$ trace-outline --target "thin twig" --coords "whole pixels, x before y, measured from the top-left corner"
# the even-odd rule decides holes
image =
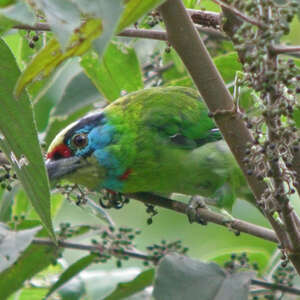
[[[222,16],[220,13],[205,11],[198,10],[192,9],[186,9],[186,11],[191,18],[195,24],[204,25],[202,26],[217,28],[221,27],[222,21]]]
[[[272,290],[279,290],[288,293],[296,295],[300,295],[300,290],[296,288],[286,286],[268,282],[256,279],[252,279],[251,284],[253,285],[265,287]],[[76,243],[65,241],[58,241],[58,247],[69,249],[82,250],[84,251],[95,252],[102,254],[101,251],[101,246],[88,245]],[[112,254],[128,256],[130,257],[147,261],[154,261],[158,260],[155,257],[136,252],[129,251],[123,250],[112,250]],[[56,247],[55,243],[49,239],[38,238],[34,238],[32,242],[33,244],[47,246],[52,246]]]
[[[17,24],[12,27],[15,29],[27,30],[38,31],[51,31],[50,25],[46,23],[37,23],[33,25],[21,24]]]
[[[164,20],[168,34],[169,41],[181,58],[209,109],[217,125],[220,129],[224,137],[246,178],[253,192],[256,199],[260,200],[261,196],[266,188],[266,184],[255,177],[248,174],[248,167],[243,161],[248,144],[253,144],[254,140],[252,135],[235,106],[233,99],[227,88],[225,83],[212,60],[204,44],[187,14],[183,3],[179,0],[168,0],[161,6],[160,10]]]
[[[274,219],[272,212],[265,210],[265,214],[273,228],[281,244],[287,252],[288,256],[297,270],[300,274],[300,260],[298,256],[300,256],[299,249],[299,225],[300,221],[298,216],[292,211],[288,204],[288,199],[284,198],[281,202],[274,199],[275,203],[275,207],[279,207],[280,213],[280,217],[283,222],[283,224]],[[226,7],[222,10],[228,21],[223,27],[228,36],[232,38],[236,32],[238,28],[240,28],[242,22],[240,18]],[[273,181],[276,191],[284,191],[284,187],[282,184],[282,175],[278,163],[270,162],[273,175],[274,174]],[[294,156],[293,165],[293,170],[298,171],[300,166],[299,163],[300,157],[297,161]],[[268,57],[269,61],[276,63],[276,55],[270,50]],[[241,62],[245,62],[245,53],[242,51],[237,51]],[[274,136],[276,130],[273,130],[272,136],[269,136],[270,141],[276,143],[276,135]],[[272,126],[273,119],[271,118],[267,120],[268,127]],[[276,96],[274,92],[274,95],[268,94],[273,101],[276,101]],[[265,69],[263,73],[267,73]],[[300,186],[296,187],[300,189]],[[269,130],[269,135],[271,130]]]
[[[278,46],[274,46],[269,50],[273,53],[271,54],[278,54],[291,53],[295,53],[300,52],[300,46],[286,46],[276,45]]]
[[[228,39],[224,33],[222,31],[211,28],[201,26],[201,25],[196,24],[194,25],[198,32],[201,33],[207,34],[210,38],[221,39],[221,40],[225,39]]]
[[[122,31],[122,32],[117,35],[125,37],[131,37],[142,38],[158,40],[167,41],[167,35],[165,31],[155,30],[136,29],[132,29],[126,29]]]
[[[100,254],[104,254],[102,249],[106,249],[100,245],[95,246],[93,245],[87,245],[59,240],[57,246],[63,248],[73,249],[87,251],[96,252]],[[105,250],[106,254],[107,252],[113,255],[117,255],[128,256],[130,257],[148,261],[154,261],[158,260],[155,257],[140,253],[132,251],[118,249],[115,249],[111,250]],[[49,246],[56,246],[54,242],[53,241],[49,239],[36,238],[31,242],[34,244]]]
[[[232,220],[234,221],[228,221],[224,215],[217,213],[205,208],[197,208],[197,218],[200,220],[204,220],[232,229],[236,231],[245,233],[273,242],[278,243],[278,239],[273,231],[267,228],[260,226],[244,221],[237,219]],[[134,194],[129,194],[128,197],[135,199],[144,203],[148,203],[153,205],[163,207],[175,211],[179,213],[186,214],[188,205],[184,203],[179,201],[173,200],[160,196],[148,193],[136,193]]]
[[[165,31],[159,30],[150,30],[130,28],[131,29],[126,29],[119,33],[118,36],[126,37],[130,37],[150,39],[158,40],[167,41],[167,35]],[[14,26],[13,28],[18,29],[37,31],[49,31],[51,30],[50,26],[46,23],[38,23],[32,26],[24,24],[19,24]],[[207,28],[197,25],[195,25],[198,31],[208,35],[210,35],[214,38],[222,39],[226,39],[226,37],[223,33],[218,30],[216,30],[211,28]]]
[[[154,74],[148,77],[144,80],[144,84],[151,82],[152,80],[159,76],[164,72],[168,70],[174,66],[174,63],[171,61],[166,64],[160,67],[155,68],[152,70],[151,70],[153,73]]]
[[[266,25],[260,22],[259,21],[249,17],[249,16],[244,15],[244,14],[235,8],[221,1],[217,0],[211,0],[214,2],[219,5],[223,8],[225,8],[229,10],[241,19],[262,29],[266,28]]]
[[[193,20],[195,24],[201,25],[203,26],[197,26],[198,30],[208,34],[212,34],[224,38],[224,35],[220,31],[212,29],[213,28],[219,28],[221,25],[221,20],[222,14],[213,12],[198,10],[190,9],[186,9],[187,12]],[[51,27],[46,23],[36,23],[35,25],[19,24],[12,27],[18,29],[30,30],[37,31],[50,31]],[[137,30],[133,31],[129,31],[125,30],[119,34],[125,36],[127,31],[128,36],[135,34],[140,32],[142,34],[143,30]],[[150,30],[145,30],[146,31],[152,31]],[[208,27],[213,27],[211,28],[206,28]],[[142,37],[144,36],[137,36]]]
[[[252,285],[255,285],[267,288],[271,290],[277,290],[288,293],[296,295],[300,295],[300,289],[294,288],[295,287],[290,287],[283,285],[272,283],[260,280],[254,279],[252,279],[251,282]]]

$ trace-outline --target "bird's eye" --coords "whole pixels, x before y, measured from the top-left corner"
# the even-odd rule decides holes
[[[80,133],[75,135],[74,135],[72,139],[72,144],[77,148],[82,148],[86,146],[88,142],[88,138],[86,134],[84,133]]]

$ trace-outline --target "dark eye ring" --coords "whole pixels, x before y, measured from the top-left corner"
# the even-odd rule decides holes
[[[86,134],[84,133],[81,133],[74,135],[72,139],[72,143],[75,147],[80,148],[82,148],[86,146],[88,142],[88,138]]]

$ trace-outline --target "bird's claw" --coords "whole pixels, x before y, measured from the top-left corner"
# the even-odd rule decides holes
[[[190,223],[196,222],[202,225],[207,225],[207,221],[199,217],[197,211],[198,208],[206,208],[206,206],[205,202],[203,198],[199,196],[192,196],[188,204],[186,211],[187,216]]]
[[[100,206],[106,209],[113,208],[117,209],[121,209],[123,206],[129,202],[129,199],[118,192],[115,192],[107,190],[105,192],[105,190],[102,192],[104,196],[99,198],[99,202]]]

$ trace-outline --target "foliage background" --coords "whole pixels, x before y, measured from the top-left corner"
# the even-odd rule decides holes
[[[168,48],[167,42],[114,36],[104,52],[98,43],[95,52],[89,52],[81,59],[74,57],[69,59],[55,69],[51,75],[30,85],[27,90],[32,104],[40,141],[47,147],[57,132],[71,122],[89,112],[104,105],[106,100],[113,101],[125,92],[129,92],[156,85],[177,85],[194,86],[174,50]],[[159,213],[154,219],[153,225],[147,225],[146,207],[138,202],[133,201],[120,210],[110,210],[109,214],[118,226],[124,226],[141,229],[142,233],[134,240],[139,250],[145,251],[146,247],[164,239],[170,241],[181,240],[184,246],[189,247],[189,256],[206,261],[214,261],[223,264],[232,253],[247,252],[251,260],[259,263],[261,273],[268,269],[268,263],[276,248],[272,243],[243,233],[237,237],[228,229],[212,224],[205,226],[189,224],[186,217],[163,209],[158,209]],[[66,299],[77,299],[82,295],[83,299],[99,299],[99,295],[109,294],[119,282],[132,279],[143,270],[148,269],[141,262],[132,259],[124,263],[122,268],[116,268],[116,259],[112,259],[108,262],[95,264],[87,268],[63,287],[55,297]],[[3,39],[15,56],[19,68],[23,71],[45,42],[52,38],[53,32],[39,34],[39,41],[32,42],[37,33],[10,29],[10,19],[24,21],[26,17],[26,10],[18,9],[25,4],[21,1],[12,1],[16,7],[13,17],[9,16],[5,4],[0,11],[0,31],[2,27]],[[11,184],[12,190],[8,192],[7,185],[0,186],[0,221],[14,227],[24,228],[39,224],[38,218],[20,184],[14,180]],[[70,265],[87,253],[79,251],[65,249],[56,265],[51,265],[38,274],[20,290],[8,299],[39,299],[47,293],[47,289],[59,274]],[[97,225],[104,222],[87,211],[64,199],[61,194],[53,194],[51,200],[54,229],[58,229],[61,223],[69,223],[73,226],[86,224]],[[236,72],[242,70],[232,46],[228,41],[211,39],[208,35],[206,44],[227,85],[232,86],[234,81]],[[59,18],[66,19],[70,26],[64,31],[60,32],[62,27],[52,28],[59,41],[64,45],[78,22],[71,10],[69,16],[59,10],[69,1],[55,2],[57,6],[48,9],[47,19],[51,26],[51,17],[56,25]],[[268,227],[267,222],[256,209],[243,201],[236,201],[232,214],[237,218]],[[299,20],[296,16],[291,24],[291,32],[283,38],[286,43],[295,45],[300,43],[300,27]],[[185,0],[185,7],[219,12],[219,7],[209,0],[200,1]],[[119,23],[118,4],[106,6],[103,12],[114,13],[113,29]],[[139,27],[149,28],[152,20],[150,15],[140,18]],[[90,235],[83,235],[73,239],[87,244],[94,237]],[[166,65],[172,62],[172,66],[157,76],[155,69]],[[104,31],[100,37],[108,42],[113,32]],[[37,255],[28,263],[35,264],[37,258],[42,259],[44,254]],[[297,212],[300,213],[299,200],[295,197],[294,202]],[[29,16],[28,20],[33,23],[33,16]],[[159,29],[161,24],[157,24],[153,29]],[[63,13],[58,18],[54,13]],[[102,64],[98,59],[103,54]],[[188,201],[184,197],[178,196],[183,201]],[[153,70],[147,72],[145,66]],[[34,47],[30,48],[30,43],[34,43]],[[154,80],[148,79],[154,75]]]

